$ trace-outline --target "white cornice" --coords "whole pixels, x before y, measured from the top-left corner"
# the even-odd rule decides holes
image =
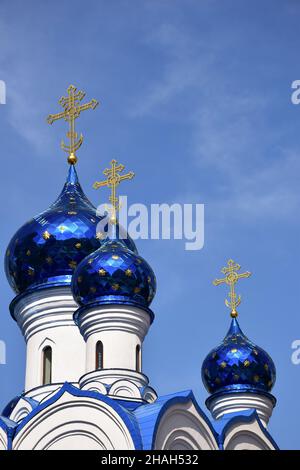
[[[251,409],[256,410],[259,417],[266,428],[273,411],[273,403],[270,396],[270,398],[264,394],[246,393],[229,393],[231,394],[218,395],[215,397],[211,397],[209,404],[210,410],[214,419],[219,419],[229,413],[239,413]]]
[[[53,287],[29,293],[28,295],[22,297],[15,303],[14,312],[14,316],[27,342],[30,337],[36,333],[45,330],[62,326],[75,326],[73,319],[73,313],[78,307],[72,295],[70,287]]]
[[[90,335],[100,332],[107,331],[121,331],[136,334],[142,342],[147,333],[150,326],[151,320],[149,313],[140,308],[126,305],[116,305],[106,306],[102,305],[100,306],[93,306],[82,309],[78,319],[78,324],[81,333],[86,341]]]

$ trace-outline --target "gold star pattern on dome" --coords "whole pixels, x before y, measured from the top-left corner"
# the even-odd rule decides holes
[[[225,299],[225,303],[227,307],[231,309],[231,317],[235,319],[238,315],[237,308],[241,302],[241,295],[237,296],[235,290],[235,286],[238,281],[243,278],[247,278],[251,276],[251,272],[246,272],[239,274],[238,272],[242,267],[231,259],[228,262],[226,267],[222,268],[221,272],[226,276],[221,279],[215,279],[213,282],[214,285],[217,286],[224,283],[230,286],[229,299]]]
[[[76,152],[81,147],[83,140],[83,135],[81,134],[79,138],[77,133],[75,130],[75,121],[83,111],[90,109],[95,109],[99,102],[93,98],[90,102],[83,104],[80,103],[85,96],[85,92],[76,90],[78,89],[74,85],[70,85],[67,90],[68,96],[60,98],[59,103],[65,111],[55,114],[50,114],[47,118],[47,123],[52,124],[56,121],[62,119],[69,123],[69,130],[66,134],[69,141],[69,145],[66,145],[63,140],[61,143],[61,148],[68,153],[68,163],[74,166],[77,162]]]
[[[44,231],[46,232],[43,232],[42,237],[43,235],[44,240],[46,240],[50,239],[51,236],[49,232],[48,231]]]
[[[105,238],[105,234],[102,232],[97,232],[96,234],[96,238],[99,240],[103,240]]]

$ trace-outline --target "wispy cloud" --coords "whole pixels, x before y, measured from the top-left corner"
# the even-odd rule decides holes
[[[32,60],[33,55],[32,50],[36,52],[41,50],[41,46],[32,36],[28,37],[33,48],[29,51],[22,48],[22,37],[26,34],[21,20],[17,22],[20,27],[12,29],[10,22],[5,21],[4,18],[0,18],[0,41],[1,45],[0,66],[2,78],[6,80],[8,120],[13,129],[23,138],[36,150],[36,154],[42,155],[49,144],[50,140],[50,135],[46,127],[43,102],[44,94],[44,89],[42,81],[37,87],[37,79],[40,75],[39,71],[40,63]]]
[[[289,218],[293,220],[294,209],[299,206],[300,198],[296,196],[297,180],[300,170],[297,146],[290,142],[282,146],[288,128],[282,123],[273,124],[272,117],[274,98],[271,91],[243,86],[237,79],[243,76],[232,78],[226,66],[220,66],[220,57],[229,56],[234,42],[234,37],[229,34],[226,38],[226,42],[211,42],[208,47],[199,36],[175,26],[164,23],[152,34],[147,37],[147,46],[154,48],[159,47],[164,58],[164,65],[158,77],[149,77],[148,85],[129,114],[133,118],[150,116],[159,119],[166,113],[172,119],[174,114],[184,125],[188,124],[190,145],[189,152],[190,161],[197,171],[209,171],[212,181],[219,180],[219,188],[210,195],[210,203],[225,217],[237,217],[245,222],[262,217]]]

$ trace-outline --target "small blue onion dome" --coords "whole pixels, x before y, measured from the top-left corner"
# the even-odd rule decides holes
[[[98,216],[95,208],[85,195],[80,185],[74,165],[70,165],[68,178],[60,195],[54,204],[47,210],[35,217],[19,229],[10,242],[6,252],[5,261],[5,269],[7,278],[12,288],[19,294],[29,289],[55,285],[70,285],[73,272],[79,263],[88,255],[98,249],[102,239],[97,232],[97,225],[103,218]],[[129,238],[125,241],[131,249],[135,249],[134,242]]]
[[[257,391],[270,392],[276,380],[276,370],[272,359],[263,349],[253,344],[244,334],[241,330],[237,320],[233,317],[229,331],[221,344],[210,352],[203,363],[202,370],[202,380],[207,390],[211,393],[227,391]]]
[[[122,239],[107,239],[107,241],[95,252],[84,259],[79,265],[74,273],[72,283],[72,289],[73,295],[78,304],[82,306],[93,304],[129,304],[147,308],[153,300],[156,290],[156,280],[154,272],[145,260],[135,252],[127,247]]]

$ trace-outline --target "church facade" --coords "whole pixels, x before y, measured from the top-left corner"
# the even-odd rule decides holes
[[[116,191],[121,181],[134,177],[133,173],[123,174],[124,167],[113,160],[110,168],[104,171],[106,181],[95,183],[95,187],[108,186],[111,190],[110,202],[112,206],[108,232],[99,232],[97,228],[102,218],[82,190],[75,167],[77,159],[76,153],[82,143],[75,130],[75,120],[85,109],[94,109],[98,103],[94,100],[81,105],[84,94],[71,85],[66,96],[59,101],[65,111],[48,117],[49,124],[61,118],[68,122],[70,145],[63,144],[63,149],[68,153],[69,171],[66,182],[57,200],[45,211],[22,226],[12,238],[5,255],[5,268],[8,281],[16,295],[10,306],[11,315],[21,330],[26,344],[25,391],[10,401],[0,415],[0,450],[41,450],[64,449],[121,450],[209,450],[278,449],[267,428],[276,400],[271,391],[276,379],[275,365],[268,354],[249,340],[241,330],[237,320],[237,310],[240,300],[234,290],[238,279],[249,277],[250,273],[239,274],[240,266],[231,260],[222,271],[224,277],[215,281],[215,285],[224,284],[231,288],[227,303],[231,313],[231,323],[224,340],[207,355],[202,365],[202,378],[209,395],[206,402],[208,413],[202,411],[190,389],[165,396],[158,395],[142,370],[143,342],[155,318],[150,306],[156,292],[155,274],[149,264],[139,253],[134,241],[124,231],[118,222],[118,199]]]

